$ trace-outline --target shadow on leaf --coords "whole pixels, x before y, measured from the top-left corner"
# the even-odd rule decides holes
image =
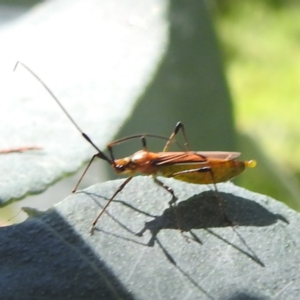
[[[208,191],[192,197],[184,201],[181,201],[176,207],[176,211],[179,217],[180,227],[182,231],[189,231],[193,229],[220,227],[226,227],[231,226],[224,217],[214,193],[210,191]],[[265,208],[256,202],[230,194],[220,193],[227,214],[231,221],[238,226],[255,226],[259,227],[264,226],[268,226],[277,222],[277,220],[281,220],[287,223],[287,220],[281,216],[270,212]],[[142,235],[146,230],[150,230],[153,233],[157,234],[162,229],[178,229],[178,223],[175,217],[174,208],[169,208],[164,211],[162,215],[154,218],[154,220],[147,222],[144,227],[137,235]]]

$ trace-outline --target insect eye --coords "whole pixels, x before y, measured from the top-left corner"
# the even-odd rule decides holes
[[[118,165],[116,166],[117,170],[122,172],[125,171],[126,167],[123,165]]]

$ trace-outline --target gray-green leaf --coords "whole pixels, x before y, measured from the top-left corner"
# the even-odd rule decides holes
[[[31,212],[32,217],[23,223],[0,229],[1,262],[0,267],[0,291],[2,299],[202,299],[297,299],[299,283],[298,266],[300,262],[299,247],[300,240],[298,232],[300,220],[299,214],[273,199],[237,187],[230,183],[218,184],[218,189],[226,207],[229,218],[239,226],[235,227],[229,226],[220,210],[214,193],[208,186],[188,184],[170,179],[163,179],[164,183],[173,188],[179,200],[177,208],[178,220],[174,217],[174,211],[167,206],[171,196],[163,189],[154,184],[150,177],[136,177],[126,186],[99,221],[93,236],[88,233],[91,223],[108,199],[122,182],[122,180],[111,181],[96,185],[72,195],[45,213]],[[183,230],[183,235],[178,229],[178,222]],[[135,236],[140,232],[144,233],[142,237]]]

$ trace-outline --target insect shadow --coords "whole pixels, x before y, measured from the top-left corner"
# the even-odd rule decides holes
[[[148,246],[152,247],[156,241],[162,248],[157,236],[161,229],[178,229],[178,222],[180,222],[180,228],[182,232],[189,232],[196,243],[203,244],[198,237],[191,229],[205,229],[205,230],[242,253],[261,266],[265,267],[264,263],[262,262],[240,234],[224,217],[224,213],[220,208],[219,203],[212,191],[207,191],[180,202],[176,208],[176,216],[173,208],[169,208],[164,211],[161,216],[157,216],[152,220],[145,223],[145,225],[137,235],[140,236],[147,230],[151,231],[152,236],[148,242]],[[254,226],[258,227],[269,226],[280,220],[286,223],[289,223],[284,217],[278,214],[274,214],[258,203],[248,199],[225,193],[220,193],[225,207],[227,216],[229,216],[233,223],[239,226]],[[238,246],[233,244],[212,231],[211,228],[219,228],[222,227],[232,227],[236,234],[244,245],[247,250],[247,252]]]
[[[118,220],[119,219],[107,212],[113,220],[126,230],[137,236],[142,236],[148,229],[153,236],[147,245],[152,246],[157,235],[161,230],[170,229],[180,230],[184,232],[191,232],[192,229],[204,229],[226,227],[233,227],[224,217],[224,213],[220,208],[219,203],[213,191],[206,191],[185,200],[179,200],[175,211],[174,207],[170,207],[164,210],[161,215],[155,216],[150,214],[141,208],[137,208],[125,201],[119,200],[114,200],[115,203],[119,203],[135,211],[148,217],[152,217],[153,220],[145,222],[144,226],[137,234],[128,228],[129,227]],[[271,212],[257,202],[231,194],[221,192],[220,195],[224,203],[224,208],[228,216],[236,226],[257,226],[255,227],[270,226],[280,220],[288,224],[288,221],[282,216]],[[87,194],[99,205],[97,199],[101,196],[91,193],[83,192]]]
[[[97,231],[145,246],[153,247],[156,242],[168,259],[173,265],[177,265],[159,240],[157,236],[160,231],[166,229],[173,229],[184,232],[189,232],[191,237],[184,236],[186,239],[191,240],[199,244],[203,244],[196,234],[192,229],[203,229],[214,236],[242,253],[261,266],[265,266],[238,231],[224,217],[224,213],[221,209],[213,191],[206,191],[182,201],[176,206],[176,214],[173,207],[168,208],[163,211],[161,215],[155,216],[143,211],[141,208],[137,208],[125,201],[119,200],[114,200],[115,203],[119,203],[135,211],[148,217],[152,217],[153,220],[146,222],[143,228],[137,234],[128,227],[128,222],[121,221],[116,217],[107,211],[107,214],[120,226],[127,231],[137,236],[142,236],[148,229],[151,234],[150,240],[146,244],[139,241],[97,228]],[[258,227],[269,226],[280,220],[288,224],[288,221],[282,216],[271,212],[260,204],[248,199],[225,193],[220,193],[228,216],[238,226],[253,226]],[[215,228],[220,228],[222,227],[228,227],[232,228],[244,246],[244,249],[239,246],[233,244],[210,229]],[[89,196],[98,204],[99,196],[92,193],[83,192]]]
[[[232,227],[224,217],[214,193],[211,191],[207,191],[183,201],[179,202],[176,208],[176,214],[175,216],[174,209],[170,207],[163,212],[162,215],[154,217],[154,219],[145,223],[145,225],[137,235],[142,236],[145,231],[149,230],[152,234],[152,239],[153,241],[161,229],[178,229],[178,222],[180,223],[180,229],[185,232],[191,231],[193,229],[202,229],[224,227]],[[236,226],[254,226],[259,227],[264,226],[268,226],[277,222],[277,220],[281,220],[286,223],[289,223],[282,215],[274,214],[258,203],[248,199],[225,193],[220,193],[227,213],[230,218]],[[177,215],[179,219],[177,221]]]

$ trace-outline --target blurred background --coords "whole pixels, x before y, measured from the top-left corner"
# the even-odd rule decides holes
[[[136,133],[150,133],[169,136],[178,120],[184,122],[192,150],[241,151],[243,160],[254,159],[259,163],[255,169],[246,171],[239,177],[234,180],[236,184],[256,192],[268,195],[300,211],[300,143],[299,139],[300,125],[299,117],[300,105],[300,2],[296,0],[234,0],[178,1],[174,0],[169,3],[170,40],[166,55],[162,60],[152,80],[138,100],[132,114],[116,137],[117,138]],[[83,170],[82,168],[78,173],[57,183],[41,195],[26,198],[15,206],[2,209],[2,219],[6,220],[8,211],[18,212],[20,206],[33,206],[43,208],[52,205],[45,198],[53,199],[53,193],[62,199],[67,196],[75,185]],[[25,13],[37,4],[42,5],[42,1],[0,1],[1,24],[7,24]],[[108,166],[99,162],[94,165],[83,183],[83,188],[94,183],[111,178],[115,178]],[[136,144],[132,146],[127,144],[116,149],[116,157],[127,155],[137,150],[141,146]],[[164,145],[150,141],[151,148],[158,152]]]
[[[240,183],[252,190],[269,195],[284,202],[299,211],[300,205],[299,172],[300,160],[299,141],[300,125],[298,114],[300,110],[300,75],[299,71],[300,59],[300,2],[295,0],[261,0],[245,1],[221,0],[216,2],[213,8],[214,22],[222,53],[226,76],[232,97],[234,108],[235,124],[237,131],[240,148],[244,153],[253,154],[259,162],[257,173],[246,172]]]

